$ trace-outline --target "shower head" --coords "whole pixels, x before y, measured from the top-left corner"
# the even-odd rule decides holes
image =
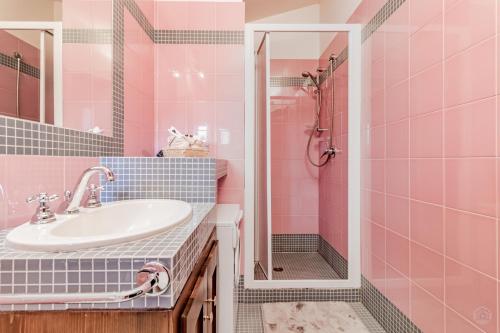
[[[317,89],[319,89],[319,86],[317,81],[316,76],[312,75],[310,72],[306,71],[302,72],[302,74],[303,78],[311,78],[309,79],[313,82]]]
[[[13,54],[13,56],[15,59],[22,60],[23,57],[21,56],[23,55],[18,52],[16,50]]]

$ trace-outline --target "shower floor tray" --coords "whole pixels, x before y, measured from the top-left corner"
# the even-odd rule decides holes
[[[272,274],[274,280],[323,280],[340,279],[338,274],[318,252],[275,252],[273,255],[273,266],[275,269]],[[255,265],[255,280],[265,280],[266,276],[259,265]]]

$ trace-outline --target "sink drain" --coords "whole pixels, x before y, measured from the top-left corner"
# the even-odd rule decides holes
[[[284,270],[283,267],[275,267],[274,266],[273,271],[278,272],[282,272]]]

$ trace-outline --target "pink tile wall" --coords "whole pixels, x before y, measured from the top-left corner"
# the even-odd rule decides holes
[[[497,299],[499,295],[498,198],[498,92],[498,3],[494,0],[425,0],[408,0],[363,45],[364,66],[363,135],[362,269],[365,276],[425,332],[499,332]],[[373,1],[364,1],[350,21],[366,23],[370,16],[363,13],[372,11]]]
[[[85,131],[97,126],[104,130],[103,134],[112,137],[112,44],[84,44],[64,43],[63,48],[63,78],[64,100],[63,104],[64,126]],[[112,0],[104,0],[86,1],[82,0],[63,1],[63,27],[67,29],[112,29]]]
[[[312,88],[306,90],[300,87],[276,87],[271,89],[271,125],[272,211],[272,234],[289,234],[318,233],[318,169],[310,164],[306,157],[305,151],[310,132],[306,127],[312,125],[314,118],[315,101]],[[296,60],[275,59],[271,61],[271,76],[300,76],[302,71],[309,71],[314,73],[318,65],[318,60]],[[312,144],[311,155],[316,161],[318,154],[318,140],[315,136]]]
[[[124,72],[125,98],[124,99],[125,108],[124,131],[124,152],[125,156],[144,156],[148,157],[155,156],[154,145],[154,130],[155,126],[154,107],[154,44],[130,13],[125,9],[124,19],[125,23]]]
[[[82,172],[87,168],[98,165],[98,158],[92,157],[60,157],[38,156],[8,155],[2,155],[0,158],[0,214],[1,228],[11,228],[28,221],[34,213],[36,208],[36,204],[26,204],[25,199],[30,196],[42,192],[47,192],[50,194],[58,194],[61,198],[66,189],[72,190]],[[61,199],[51,203],[51,208],[56,209],[61,202]],[[36,164],[36,168],[32,167]]]
[[[39,121],[39,80],[31,76],[21,73],[19,83],[20,118],[36,121]],[[16,108],[16,92],[17,70],[4,66],[0,66],[0,102],[0,114],[8,116],[17,117]],[[5,31],[0,31],[0,52],[8,56],[12,56],[17,51],[23,55],[23,62],[39,68],[39,54],[38,49],[9,33]]]
[[[342,255],[346,258],[348,253],[347,228],[347,156],[347,141],[348,125],[347,106],[348,63],[344,62],[334,73],[333,78],[329,78],[322,86],[323,99],[321,122],[322,128],[329,128],[333,108],[333,144],[342,151],[325,166],[319,169],[319,234]],[[328,59],[331,53],[338,55],[347,45],[347,35],[343,33],[338,33],[335,38],[325,50],[319,60],[320,64],[326,68],[329,64]],[[318,156],[328,147],[327,141],[329,133],[324,133]],[[383,165],[377,165],[373,168],[375,173],[380,174],[384,173]],[[381,182],[376,178],[373,183],[374,188],[381,188]],[[332,84],[335,89],[332,96]]]
[[[167,129],[171,126],[175,126],[181,131],[198,134],[206,138],[210,146],[210,156],[228,160],[228,176],[219,181],[219,203],[243,203],[244,175],[244,45],[201,45],[185,44],[179,45],[155,44],[155,151],[161,149],[166,145],[168,134]],[[164,29],[244,30],[244,3],[193,2],[156,2],[155,29]]]

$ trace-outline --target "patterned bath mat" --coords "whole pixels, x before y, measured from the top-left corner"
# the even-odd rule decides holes
[[[355,312],[347,302],[291,302],[289,303],[266,303],[262,305],[263,324],[265,333],[314,333],[318,332],[327,333],[369,333],[369,331]]]

